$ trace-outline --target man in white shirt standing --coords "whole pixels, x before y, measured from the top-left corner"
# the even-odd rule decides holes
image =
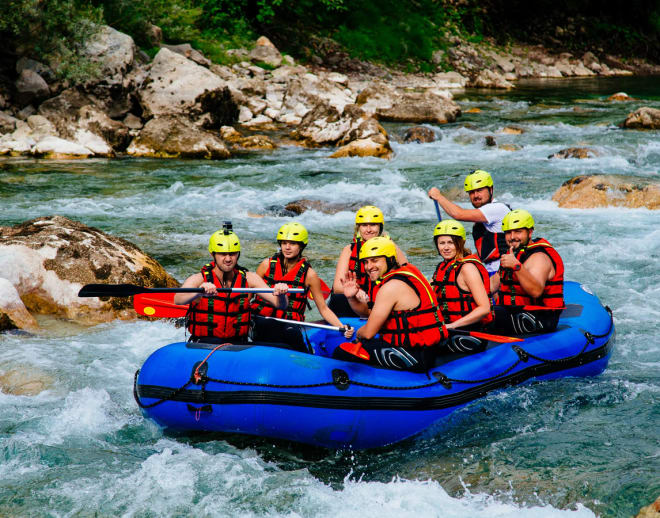
[[[465,178],[464,187],[474,208],[470,209],[463,208],[449,200],[435,187],[431,188],[428,193],[429,197],[437,202],[450,217],[459,221],[474,222],[472,233],[479,258],[484,264],[491,277],[498,271],[500,264],[500,256],[507,252],[508,248],[502,229],[502,219],[511,210],[509,206],[501,202],[493,201],[493,181],[491,175],[483,170],[475,170]]]

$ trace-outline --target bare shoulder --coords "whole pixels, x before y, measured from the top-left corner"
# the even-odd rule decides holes
[[[198,287],[204,282],[204,278],[202,274],[201,273],[197,273],[190,276],[186,279],[182,285],[182,287],[188,288],[189,287]]]

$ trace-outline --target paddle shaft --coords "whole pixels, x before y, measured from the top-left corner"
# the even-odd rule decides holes
[[[256,318],[278,321],[279,322],[302,326],[322,329],[338,331],[339,332],[344,332],[344,328],[336,326],[300,321],[291,320],[265,316],[257,315],[256,314]]]
[[[89,284],[82,287],[78,294],[79,297],[122,297],[131,296],[144,293],[205,293],[204,288],[150,288],[129,284]],[[274,288],[218,288],[217,292],[246,293],[272,293]],[[305,290],[301,288],[288,289],[288,293],[303,293]]]
[[[440,222],[442,221],[442,214],[437,200],[434,200],[435,209],[439,223]]]

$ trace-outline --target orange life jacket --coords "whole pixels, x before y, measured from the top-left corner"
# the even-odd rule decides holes
[[[376,299],[379,290],[384,284],[394,279],[401,280],[410,286],[420,299],[420,303],[415,309],[403,311],[392,311],[379,331],[383,340],[393,346],[432,346],[437,344],[448,336],[433,288],[421,272],[414,265],[406,264],[385,274],[374,290],[374,295]]]
[[[212,297],[202,296],[191,303],[186,318],[186,324],[190,335],[194,338],[211,336],[219,338],[234,339],[247,339],[250,321],[250,303],[251,293],[234,293],[228,292],[218,294]],[[215,264],[210,262],[202,268],[201,272],[205,282],[212,282],[217,288],[223,288],[222,283],[213,271]],[[246,270],[237,266],[234,270],[234,277],[231,288],[248,287]]]
[[[359,255],[361,248],[365,241],[359,238],[355,238],[351,244],[351,253],[349,259],[348,269],[356,273],[358,285],[362,289],[374,300],[371,296],[373,293],[374,285],[365,271],[363,262],[359,260]]]
[[[458,284],[457,280],[462,267],[467,263],[475,264],[482,278],[487,295],[491,297],[489,275],[482,262],[474,254],[465,257],[461,260],[444,261],[438,265],[434,274],[432,283],[434,287],[440,309],[446,322],[453,322],[468,314],[478,306],[469,290],[462,289]],[[491,322],[493,318],[492,311],[480,321],[485,324]]]
[[[520,249],[516,254],[516,259],[523,264],[532,254],[540,252],[545,253],[552,261],[555,271],[554,276],[546,282],[543,292],[539,298],[533,298],[526,294],[519,282],[516,272],[509,268],[500,268],[500,280],[499,303],[508,306],[540,306],[559,309],[564,308],[563,289],[564,267],[563,261],[558,253],[549,242],[541,237],[530,242],[527,246]]]
[[[305,283],[310,264],[306,258],[301,258],[285,275],[282,270],[282,266],[284,259],[282,255],[278,253],[270,258],[267,271],[265,273],[264,279],[268,286],[272,287],[277,283],[284,282],[291,288],[301,288],[306,289]],[[299,321],[304,321],[304,315],[307,305],[307,290],[303,293],[289,293],[288,296],[289,303],[287,308],[283,310],[274,307],[268,304],[260,298],[257,298],[252,302],[251,307],[253,314],[258,314],[264,316],[272,316],[276,318],[292,319]]]

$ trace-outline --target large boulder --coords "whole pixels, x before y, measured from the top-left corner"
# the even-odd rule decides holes
[[[566,181],[554,194],[552,198],[562,208],[590,208],[610,206],[617,206],[633,208],[643,207],[654,210],[660,209],[660,183],[652,183],[646,180],[622,176],[608,175],[598,175],[594,176],[579,176]]]
[[[0,227],[0,270],[5,278],[16,288],[26,308],[33,314],[50,314],[88,324],[103,322],[118,318],[132,318],[136,317],[130,298],[111,298],[107,300],[96,298],[78,298],[78,292],[83,285],[91,283],[106,283],[111,284],[128,283],[151,287],[175,287],[179,284],[154,260],[128,241],[106,234],[100,230],[60,216],[50,216],[35,219],[13,227]]]
[[[637,129],[652,129],[650,130],[660,129],[660,109],[647,107],[643,107],[629,114],[622,125],[624,128]]]
[[[87,41],[81,53],[99,66],[99,76],[104,83],[111,84],[121,84],[130,68],[133,66],[136,52],[136,45],[131,37],[108,26],[101,26],[97,32]]]
[[[356,105],[347,105],[342,113],[332,106],[320,104],[307,114],[303,119],[301,123],[292,134],[293,138],[302,141],[303,145],[310,147],[329,146],[345,146],[354,141],[360,140],[369,141],[346,149],[345,153],[360,148],[364,152],[370,149],[368,156],[390,157],[391,151],[387,137],[387,133],[373,116],[365,112]],[[351,154],[341,154],[337,156],[356,156]]]
[[[367,113],[372,113],[381,121],[444,124],[442,123],[454,122],[461,112],[459,107],[455,102],[431,89],[427,89],[420,92],[412,91],[398,90],[382,82],[374,82],[357,95],[356,103]]]
[[[353,103],[353,95],[348,93],[346,89],[338,82],[312,74],[306,74],[302,76],[292,76],[288,83],[281,102],[280,110],[276,117],[280,121],[289,124],[299,122],[305,117],[310,110],[321,104],[328,105],[340,112],[348,105]]]
[[[182,114],[189,115],[197,115],[203,113],[200,103],[200,96],[205,93],[223,89],[226,85],[224,80],[206,68],[197,64],[181,55],[162,47],[155,57],[152,63],[143,87],[139,92],[139,99],[145,118],[157,116]]]
[[[151,119],[133,140],[126,150],[128,154],[135,156],[167,158],[192,158],[225,159],[230,157],[230,153],[222,139],[216,134],[205,130],[191,123],[185,116],[168,115]]]

